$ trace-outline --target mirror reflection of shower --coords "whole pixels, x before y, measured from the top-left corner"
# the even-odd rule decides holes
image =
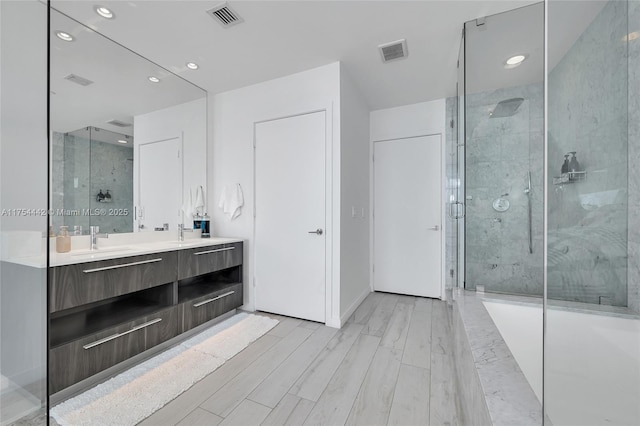
[[[52,174],[52,208],[56,211],[82,211],[86,209],[102,208],[104,203],[110,203],[108,208],[133,210],[133,136],[90,126],[66,133],[53,132],[52,145],[52,155],[54,159]],[[133,215],[111,216],[107,215],[57,214],[51,216],[51,225],[56,232],[62,225],[88,233],[90,226],[98,226],[106,232],[131,232],[133,228]]]

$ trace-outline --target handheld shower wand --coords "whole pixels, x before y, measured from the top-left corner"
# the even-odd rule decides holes
[[[527,173],[527,186],[524,190],[524,192],[527,196],[528,200],[528,218],[529,242],[528,240],[530,254],[534,253],[533,252],[532,231],[532,206],[531,193],[532,189],[531,182],[531,173],[529,170]]]

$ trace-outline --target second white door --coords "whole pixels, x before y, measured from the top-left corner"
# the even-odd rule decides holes
[[[255,124],[255,199],[256,207],[255,230],[255,251],[256,309],[325,323],[325,166],[326,162],[325,143],[326,138],[325,112],[317,112]]]
[[[420,137],[374,142],[374,290],[436,298],[441,298],[442,278],[442,218],[441,135]]]
[[[139,144],[138,152],[138,199],[136,204],[138,208],[137,231],[152,231],[156,228],[161,228],[167,222],[172,230],[177,229],[177,223],[181,223],[179,212],[182,202],[183,168],[181,153],[182,145],[181,137]]]

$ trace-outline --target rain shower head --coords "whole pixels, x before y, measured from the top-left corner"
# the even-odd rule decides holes
[[[491,119],[492,118],[509,117],[515,114],[520,106],[524,100],[524,98],[511,98],[499,102],[494,109],[490,114]]]

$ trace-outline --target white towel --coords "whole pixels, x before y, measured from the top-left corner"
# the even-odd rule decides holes
[[[236,218],[241,215],[241,211],[244,201],[242,190],[240,184],[233,185],[225,185],[219,202],[219,207],[222,209],[224,213],[229,215],[231,220]]]
[[[193,215],[196,216],[196,215],[203,216],[205,212],[204,211],[205,205],[204,198],[204,194],[203,187],[199,185],[196,191],[195,201],[193,204]]]

